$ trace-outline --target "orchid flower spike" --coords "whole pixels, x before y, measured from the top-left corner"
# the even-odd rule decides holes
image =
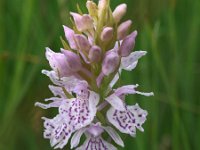
[[[44,138],[50,140],[50,147],[62,149],[70,142],[70,149],[83,150],[117,150],[117,147],[125,147],[124,142],[120,137],[120,133],[126,134],[135,137],[137,129],[143,132],[144,130],[143,125],[147,118],[148,112],[140,107],[138,103],[131,105],[126,104],[126,95],[130,94],[134,95],[136,94],[144,96],[153,96],[153,92],[142,92],[137,90],[139,84],[131,85],[124,85],[120,86],[116,84],[120,77],[122,71],[132,71],[137,66],[139,59],[147,53],[146,51],[132,51],[135,46],[135,39],[137,35],[137,31],[129,33],[132,24],[131,20],[120,23],[122,18],[125,14],[127,9],[127,4],[118,5],[112,13],[110,6],[110,0],[99,0],[98,4],[90,0],[88,0],[86,6],[88,10],[88,14],[82,14],[71,12],[73,28],[63,25],[65,39],[61,39],[63,46],[59,52],[53,52],[50,48],[46,48],[45,54],[50,66],[51,70],[42,70],[42,73],[49,77],[53,84],[49,86],[49,90],[52,92],[53,96],[44,100],[44,103],[36,102],[35,105],[44,109],[54,108],[58,112],[53,118],[41,117],[44,121]],[[85,135],[85,142],[81,145],[80,138]]]

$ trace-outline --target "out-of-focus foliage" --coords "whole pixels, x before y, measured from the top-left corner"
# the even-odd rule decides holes
[[[196,150],[200,149],[199,141],[200,137],[200,96],[199,92],[200,86],[200,43],[200,0],[168,0],[164,1],[158,0],[111,0],[112,9],[117,5],[124,2],[128,4],[128,13],[124,19],[132,19],[134,25],[133,29],[137,29],[139,33],[136,43],[136,46],[148,51],[148,55],[141,59],[137,68],[133,71],[131,76],[124,73],[121,82],[128,83],[137,83],[141,85],[141,89],[150,90],[154,91],[155,96],[147,99],[140,96],[130,96],[127,101],[130,103],[138,103],[149,112],[148,119],[144,126],[145,132],[143,133],[137,132],[137,138],[123,137],[125,141],[126,150],[131,150],[135,149],[140,150]],[[1,0],[0,3],[0,150],[41,150],[50,149],[49,140],[43,139],[43,126],[41,116],[53,116],[54,110],[50,111],[44,111],[34,107],[35,101],[42,101],[44,98],[52,96],[48,89],[49,79],[40,73],[42,68],[50,69],[44,55],[44,49],[47,45],[56,51],[61,47],[60,36],[63,36],[62,24],[70,25],[69,15],[69,11],[75,11],[78,2],[81,9],[85,11],[85,0],[55,0],[51,1],[47,0]]]

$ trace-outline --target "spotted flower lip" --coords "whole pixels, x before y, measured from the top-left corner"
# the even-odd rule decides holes
[[[49,139],[50,139],[50,143],[52,147],[57,148],[61,148],[61,149],[67,144],[70,137],[72,133],[72,129],[71,129],[70,125],[68,125],[66,120],[62,116],[58,115],[52,119],[49,119],[45,117],[41,118],[44,120],[44,128],[45,126],[44,134],[44,138]]]
[[[57,110],[57,114],[53,118],[45,117],[41,117],[44,121],[44,138],[50,140],[50,145],[55,149],[62,149],[70,143],[70,149],[83,150],[117,150],[117,147],[125,147],[124,143],[120,136],[120,133],[127,134],[135,138],[137,130],[144,131],[143,126],[147,118],[148,112],[140,107],[138,103],[131,105],[127,105],[126,100],[126,95],[133,95],[138,94],[142,96],[153,96],[153,92],[142,92],[138,90],[138,84],[123,85],[115,84],[119,81],[122,71],[133,71],[136,67],[140,58],[146,55],[146,51],[132,51],[136,43],[137,30],[129,33],[132,23],[131,19],[121,23],[121,21],[127,10],[127,4],[120,4],[112,11],[110,7],[110,0],[99,0],[98,4],[90,0],[87,0],[86,5],[88,13],[84,13],[78,8],[80,13],[70,12],[71,17],[72,27],[63,25],[64,33],[65,38],[60,38],[63,45],[59,52],[55,52],[47,47],[45,54],[50,66],[50,70],[42,69],[42,73],[48,77],[52,83],[49,88],[53,95],[52,97],[44,99],[44,103],[36,101],[35,105],[44,109],[53,109]],[[86,137],[84,143],[80,144],[82,136]]]
[[[107,117],[110,123],[111,123],[119,130],[123,133],[129,134],[130,135],[134,137],[136,134],[136,129],[137,127],[140,131],[144,131],[143,127],[142,129],[142,124],[146,121],[147,111],[144,110],[140,108],[138,104],[137,104],[130,106],[126,106],[124,111],[120,111],[115,109],[112,107],[108,110],[107,115]]]
[[[124,143],[116,131],[111,127],[106,127],[102,126],[99,122],[95,124],[91,124],[88,128],[83,128],[75,133],[72,138],[71,143],[71,148],[77,147],[78,143],[79,144],[81,136],[83,135],[83,132],[86,136],[86,140],[84,144],[80,147],[79,147],[75,150],[84,150],[82,149],[88,150],[93,149],[91,148],[96,147],[96,149],[100,149],[104,150],[109,149],[113,150],[117,150],[117,148],[107,142],[103,139],[101,135],[104,131],[104,130],[108,133],[115,143],[123,147],[124,147]]]
[[[35,105],[45,109],[53,107],[59,107],[59,112],[60,116],[62,116],[67,120],[69,120],[68,124],[69,124],[74,128],[72,129],[76,130],[87,125],[91,123],[95,116],[97,111],[96,107],[99,101],[99,95],[94,92],[88,90],[87,87],[83,86],[80,87],[76,87],[75,90],[73,91],[76,91],[76,88],[77,88],[81,91],[77,91],[77,98],[75,98],[67,99],[66,97],[62,97],[63,96],[63,92],[62,89],[56,89],[59,94],[61,97],[61,98],[53,97],[47,100],[49,100],[54,101],[48,104],[36,103]],[[56,87],[51,87],[50,89],[55,93],[55,89]]]

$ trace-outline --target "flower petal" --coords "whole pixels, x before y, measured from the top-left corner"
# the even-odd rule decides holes
[[[87,144],[88,146],[89,140],[90,139],[86,139],[86,140],[83,144],[83,145],[75,149],[78,150],[87,150],[89,148],[86,149]]]
[[[65,55],[68,65],[68,66],[72,72],[76,72],[80,70],[82,66],[80,57],[75,53],[68,50],[62,49],[61,47],[61,52]]]
[[[118,52],[120,56],[125,57],[129,56],[131,52],[135,46],[135,39],[137,35],[137,31],[133,31],[133,32],[124,38],[122,43],[120,47]]]
[[[57,86],[49,85],[49,89],[50,89],[54,96],[58,96],[62,98],[66,98],[66,96],[62,88]]]
[[[140,108],[138,104],[134,104],[136,105],[128,106],[127,105],[128,110],[133,114],[134,114],[135,118],[135,122],[136,120],[135,124],[138,129],[143,132],[145,130],[142,128],[142,124],[146,121],[146,117],[148,114],[148,112],[147,111]]]
[[[78,46],[78,49],[81,51],[88,52],[91,47],[91,46],[88,40],[84,35],[76,34],[75,37],[76,42]]]
[[[48,104],[45,104],[38,102],[35,103],[35,106],[42,107],[40,108],[46,109],[54,107],[59,107],[61,105],[62,101],[55,101]]]
[[[93,150],[95,148],[98,150],[116,150],[118,149],[111,144],[107,142],[100,137],[95,138],[91,137],[90,137],[88,138],[87,138],[86,142],[80,147],[75,150]]]
[[[144,96],[154,96],[154,93],[152,92],[148,92],[150,93],[146,92],[142,92],[136,91],[136,93]]]
[[[93,19],[87,14],[83,14],[83,16],[81,16],[81,15],[77,13],[72,12],[70,13],[74,19],[74,21],[78,30],[81,32],[83,32],[87,30],[92,29],[94,27],[93,23]]]
[[[47,60],[48,60],[51,67],[55,72],[58,72],[61,77],[68,76],[72,75],[73,73],[68,66],[68,63],[65,55],[61,53],[56,53],[49,48],[47,46],[46,51],[46,53],[45,53]]]
[[[86,128],[83,128],[75,132],[71,140],[71,149],[77,146],[78,146],[78,145],[80,141],[80,139],[83,134],[86,130]]]
[[[123,4],[118,5],[113,12],[113,16],[116,23],[119,23],[122,18],[125,14],[127,10],[127,5],[123,3]]]
[[[46,120],[44,122],[45,131],[44,132],[44,138],[50,139],[51,146],[57,148],[61,148],[61,149],[67,144],[70,137],[72,133],[71,127],[69,126],[67,122],[62,116],[58,115],[52,119],[50,119],[43,117],[42,119]]]
[[[120,97],[121,96],[129,94],[138,94],[146,96],[152,96],[155,94],[152,92],[148,92],[150,93],[136,91],[135,88],[136,88],[140,85],[137,84],[135,85],[128,85],[120,87],[115,90],[115,94]]]
[[[73,30],[68,27],[63,25],[64,30],[65,34],[65,36],[71,48],[72,49],[77,50],[77,47],[74,37],[75,34]]]
[[[70,103],[64,103],[60,106],[59,111],[59,113],[63,116],[68,120],[69,120],[69,124],[71,124],[74,130],[77,130],[90,124],[94,118],[96,114],[96,110],[97,110],[96,106],[99,100],[99,99],[98,95],[93,92],[89,91],[91,92],[87,91],[88,92],[83,91],[83,94],[78,95],[77,98],[70,99],[69,102]],[[88,98],[89,96],[89,100]]]
[[[135,105],[131,106],[127,106],[125,111],[119,111],[115,109],[112,106],[107,112],[107,117],[110,123],[112,123],[119,131],[123,133],[130,134],[131,136],[135,136],[136,132],[136,127],[142,131],[143,131],[143,128],[140,126],[145,122],[147,114],[147,113],[148,112],[140,108],[138,104]]]
[[[147,52],[145,51],[134,51],[136,52],[132,52],[129,56],[125,57],[122,57],[121,62],[121,68],[126,70],[129,71],[133,70],[135,68],[137,64],[138,59],[145,55],[146,55]]]
[[[99,94],[96,93],[92,91],[90,91],[89,103],[91,108],[95,108],[99,102]]]
[[[122,111],[126,110],[125,109],[124,103],[117,95],[113,94],[111,95],[104,99],[111,104],[115,109]]]
[[[140,85],[137,84],[135,85],[128,85],[120,87],[115,90],[115,94],[118,96],[130,94],[135,94],[136,93],[135,88],[136,88]]]
[[[113,140],[115,143],[123,147],[124,147],[124,143],[118,133],[111,127],[103,127]]]
[[[90,91],[89,102],[89,108],[91,112],[91,115],[94,116],[96,115],[97,108],[96,107],[99,102],[100,97],[99,96],[98,94],[92,91]]]
[[[69,92],[73,91],[75,87],[78,83],[86,82],[86,81],[79,79],[74,76],[66,77],[59,78],[56,72],[54,71],[42,70],[42,73],[49,77],[52,82],[56,85],[63,87],[65,87],[65,89]]]
[[[92,136],[93,137],[99,137],[104,131],[104,129],[102,127],[100,122],[97,122],[95,125],[94,123],[90,124],[90,125],[87,129],[86,136],[87,134]]]
[[[104,74],[105,75],[107,76],[112,73],[117,69],[118,69],[119,64],[120,62],[120,58],[118,54],[112,50],[108,51],[105,55],[104,60],[103,58],[102,71]]]
[[[119,79],[119,75],[121,74],[121,68],[118,73],[117,72],[113,79],[110,83],[109,85],[111,89],[113,86],[114,86]]]

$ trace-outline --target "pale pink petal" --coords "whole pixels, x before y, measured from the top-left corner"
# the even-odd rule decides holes
[[[102,68],[102,72],[105,73],[103,74],[107,76],[115,71],[117,70],[115,69],[119,69],[116,67],[118,67],[120,62],[120,58],[118,54],[115,52],[111,50],[112,51],[108,51],[105,56],[103,61]]]
[[[128,20],[120,24],[117,30],[117,39],[120,40],[124,39],[126,37],[129,30],[131,26],[132,22],[131,20]]]
[[[87,129],[87,130],[86,134],[87,132],[86,136],[88,134],[92,136],[93,137],[97,137],[101,135],[104,131],[104,129],[102,127],[100,122],[94,123],[96,124],[92,123]]]
[[[112,123],[119,131],[123,133],[130,134],[131,136],[135,136],[136,132],[136,128],[141,129],[139,130],[143,131],[142,124],[145,122],[147,114],[147,111],[144,110],[139,107],[137,103],[136,105],[126,107],[126,111],[119,111],[115,109],[112,106],[107,112],[107,117],[110,123]]]
[[[86,130],[86,128],[83,128],[75,132],[73,136],[72,135],[71,144],[71,149],[77,147],[80,142],[80,139],[83,134]]]
[[[63,25],[64,30],[65,34],[65,36],[68,42],[71,49],[77,50],[77,47],[74,37],[75,34],[73,30],[68,27]]]
[[[116,150],[118,149],[111,144],[107,142],[100,137],[96,137],[96,138],[91,137],[89,138],[88,138],[82,146],[76,149],[77,150],[93,150],[95,148],[98,150]]]
[[[136,122],[137,123],[135,123],[137,128],[141,131],[143,132],[145,130],[142,128],[142,124],[146,121],[146,116],[148,115],[147,111],[140,108],[138,104],[134,104],[136,105],[128,106],[127,105],[128,110],[133,114],[134,114]]]
[[[115,90],[115,94],[119,97],[124,95],[133,94],[139,94],[145,96],[152,96],[155,94],[152,92],[140,92],[136,90],[135,89],[140,85],[137,84],[135,85],[127,85],[120,87],[116,89]]]
[[[102,32],[101,35],[101,40],[103,41],[107,41],[111,40],[113,36],[113,32],[114,32],[112,27],[105,27]]]
[[[65,77],[59,78],[57,73],[54,71],[42,70],[42,73],[49,77],[50,79],[55,85],[63,87],[69,92],[73,91],[76,85],[83,82],[87,82],[86,81],[76,78],[76,76]]]
[[[82,91],[82,94],[78,95],[77,94],[77,98],[70,99],[69,102],[70,103],[63,103],[59,108],[59,113],[63,116],[68,120],[69,120],[69,124],[71,124],[74,130],[77,130],[90,124],[94,118],[96,114],[96,109],[97,111],[96,105],[97,105],[99,100],[99,96],[95,93],[91,91]]]
[[[140,85],[137,84],[135,85],[127,85],[120,87],[116,89],[115,90],[115,94],[118,96],[130,94],[135,94],[136,93],[135,88],[136,88]]]
[[[135,31],[133,32],[124,38],[122,44],[120,46],[119,51],[118,51],[120,56],[125,57],[129,56],[132,50],[134,49],[135,45],[135,39],[137,35],[137,31]]]
[[[89,139],[85,139],[87,140],[83,143],[83,145],[75,149],[78,150],[91,150],[87,148],[86,148],[89,142]]]
[[[95,45],[96,46],[93,46],[90,48],[88,57],[90,61],[91,62],[95,62],[96,63],[100,61],[102,57],[102,51],[100,47]]]
[[[125,4],[121,4],[117,6],[113,12],[113,16],[115,20],[116,23],[119,23],[122,18],[125,14],[127,10],[127,5]]]
[[[65,55],[67,62],[68,66],[72,72],[76,72],[80,70],[82,66],[80,57],[76,54],[75,53],[68,50],[62,49],[61,47],[61,52]]]
[[[114,86],[119,79],[119,74],[121,73],[116,73],[116,74],[113,79],[110,83],[109,85],[111,89],[113,86]]]
[[[51,50],[52,49],[46,48],[46,53],[45,53],[47,60],[48,60],[51,67],[55,72],[59,72],[58,73],[61,77],[68,76],[72,75],[73,73],[68,66],[68,63],[66,58],[64,54],[60,53],[56,53]]]
[[[133,70],[136,66],[137,64],[138,59],[145,55],[146,55],[147,52],[145,51],[134,51],[136,52],[132,52],[130,55],[126,57],[122,57],[121,62],[121,69],[123,69],[129,71]]]
[[[50,119],[43,117],[42,119],[46,120],[44,122],[45,131],[44,132],[44,138],[49,139],[50,139],[51,146],[55,148],[61,148],[61,149],[67,144],[70,137],[73,131],[72,132],[71,128],[66,121],[62,116],[58,115],[52,119]]]
[[[50,89],[54,96],[58,96],[62,98],[66,98],[66,96],[63,90],[64,89],[58,86],[49,85],[49,89]]]
[[[98,96],[100,95],[92,91],[90,91],[89,100],[89,107],[91,114],[89,115],[94,116],[96,116],[97,106],[99,102],[100,97]],[[91,118],[93,118],[92,116]]]
[[[77,34],[76,33],[75,38],[79,51],[86,52],[88,52],[91,47],[91,46],[88,40],[84,35]]]
[[[124,147],[124,143],[119,135],[113,128],[108,126],[109,127],[103,127],[107,133],[108,133],[115,143],[123,147]]]
[[[59,107],[61,105],[62,101],[54,101],[48,104],[46,104],[38,102],[35,103],[35,106],[40,107],[44,109],[46,109],[54,107]]]
[[[70,13],[74,19],[74,21],[78,30],[81,32],[91,29],[95,26],[93,24],[93,20],[88,14],[84,14],[82,17],[81,15],[77,13],[72,12]]]
[[[125,110],[125,106],[123,101],[122,101],[115,93],[111,95],[104,99],[106,100],[106,101],[112,105],[112,107],[113,107],[118,110],[123,111]]]

